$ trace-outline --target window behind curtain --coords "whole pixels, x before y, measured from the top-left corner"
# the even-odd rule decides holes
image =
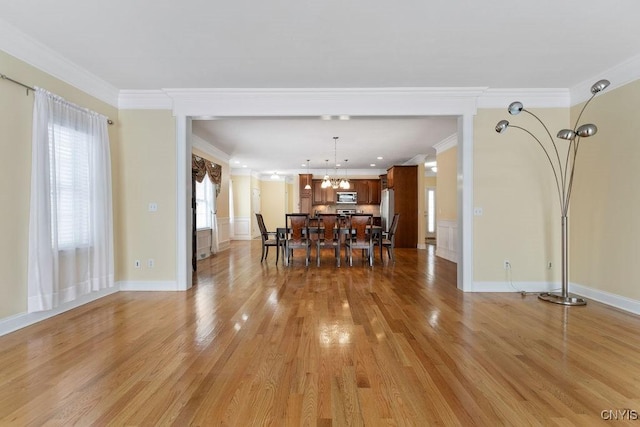
[[[212,212],[214,211],[214,207],[213,184],[207,175],[200,184],[196,180],[196,228],[198,229],[211,228]]]
[[[114,288],[113,233],[110,150],[106,117],[71,103],[41,88],[36,88],[33,116],[31,184],[29,224],[28,291],[27,310],[31,312],[49,310],[93,292]]]
[[[66,126],[55,126],[54,129],[49,128],[49,142],[51,167],[50,172],[51,185],[50,192],[52,207],[52,229],[58,232],[53,234],[52,239],[57,239],[57,248],[63,250],[90,246],[90,193],[89,188],[90,170],[89,146],[91,142],[89,135]],[[56,242],[52,241],[54,248]]]

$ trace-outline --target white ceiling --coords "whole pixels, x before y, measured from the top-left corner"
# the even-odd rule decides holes
[[[216,147],[230,155],[230,165],[234,168],[241,168],[246,165],[248,169],[271,175],[275,171],[286,174],[296,169],[300,172],[305,172],[304,164],[309,158],[311,170],[325,172],[327,163],[332,170],[336,159],[344,167],[347,158],[347,165],[352,174],[377,174],[393,165],[402,164],[412,159],[435,155],[434,144],[442,141],[456,132],[457,118],[439,117],[405,117],[369,118],[355,117],[348,120],[322,120],[318,118],[272,119],[254,118],[193,121],[193,133],[205,140],[213,142]],[[333,144],[335,135],[339,139]]]
[[[640,1],[620,0],[605,3],[600,0],[567,1],[547,0],[516,2],[512,0],[464,1],[407,0],[395,2],[383,0],[323,1],[275,0],[267,1],[163,0],[113,0],[103,4],[80,0],[32,1],[0,0],[0,28],[3,21],[119,90],[147,90],[175,88],[345,88],[418,87],[569,88],[640,54]],[[350,162],[367,161],[358,151],[372,155],[388,146],[398,148],[391,153],[401,160],[423,152],[447,125],[431,121],[382,119],[380,123],[365,119],[346,122],[284,122],[251,120],[212,122],[199,131],[214,135],[224,152],[256,165],[267,156],[275,167],[280,158],[290,157],[289,168],[297,167],[306,159],[331,158],[332,136],[338,136],[347,149]],[[269,151],[251,159],[249,152],[260,152],[260,147],[269,147]],[[418,139],[415,128],[427,127]]]

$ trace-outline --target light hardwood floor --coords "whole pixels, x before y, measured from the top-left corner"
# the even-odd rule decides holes
[[[515,294],[464,294],[455,288],[455,264],[434,257],[431,251],[397,249],[396,265],[376,263],[372,269],[354,258],[354,266],[335,267],[329,251],[325,251],[322,266],[305,268],[299,255],[291,267],[274,266],[275,252],[261,265],[259,242],[234,242],[229,250],[201,262],[196,287],[186,292],[121,292],[0,338],[0,425],[239,425],[316,425],[321,426],[376,425],[612,425],[601,418],[602,411],[625,409],[640,411],[640,318],[591,301],[586,307],[562,307]]]

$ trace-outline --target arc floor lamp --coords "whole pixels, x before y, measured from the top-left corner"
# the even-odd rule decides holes
[[[496,132],[503,133],[510,127],[522,130],[528,134],[539,144],[550,164],[555,180],[560,204],[561,218],[561,273],[562,287],[560,293],[550,292],[543,293],[538,296],[541,300],[564,305],[586,305],[586,300],[569,294],[568,287],[568,214],[576,160],[581,138],[589,137],[596,134],[598,128],[593,124],[587,124],[579,125],[580,118],[592,99],[610,85],[609,80],[600,80],[591,86],[591,96],[585,104],[579,114],[573,129],[562,129],[556,135],[558,139],[568,141],[565,154],[563,145],[558,145],[546,126],[539,117],[524,108],[523,104],[518,101],[513,102],[508,106],[508,111],[512,116],[524,112],[532,116],[541,124],[550,140],[550,145],[544,143],[530,131],[522,127],[511,124],[506,120],[499,121],[495,128]]]

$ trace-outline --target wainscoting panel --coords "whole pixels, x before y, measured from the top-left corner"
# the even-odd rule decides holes
[[[250,217],[234,217],[234,240],[251,240],[251,222]]]
[[[453,220],[440,220],[437,222],[436,255],[440,257],[456,263],[458,262],[458,230],[457,221]]]
[[[222,218],[218,218],[218,248],[220,251],[228,249],[230,244],[230,217],[224,217]]]

